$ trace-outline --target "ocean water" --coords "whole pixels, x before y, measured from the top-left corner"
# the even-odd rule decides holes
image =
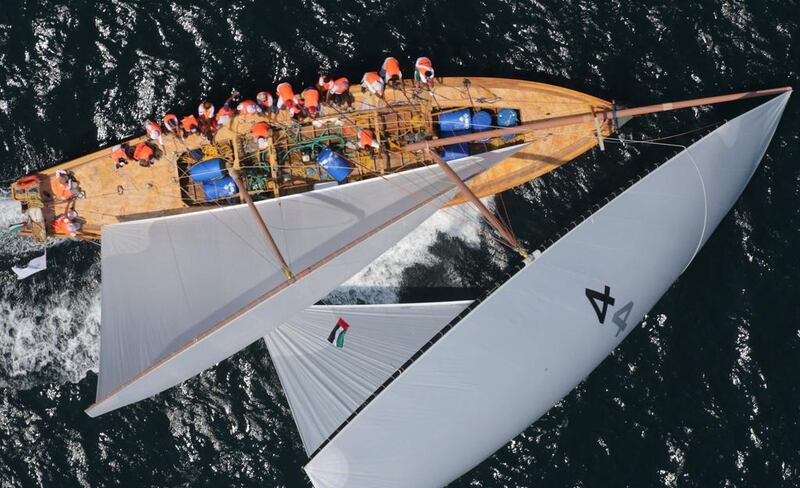
[[[439,0],[258,2],[243,0],[169,3],[157,1],[3,0],[0,10],[0,182],[77,156],[136,133],[143,119],[171,110],[186,114],[204,97],[221,102],[233,88],[251,94],[285,80],[312,83],[320,66],[357,79],[392,53],[407,66],[419,55],[429,55],[441,75],[512,77],[553,83],[632,105],[798,83],[800,76],[800,5],[796,0],[644,2]],[[792,100],[769,152],[741,199],[685,273],[616,352],[585,381],[539,421],[455,483],[455,487],[734,486],[800,486],[800,164],[798,101]],[[42,248],[0,233],[0,486],[310,486],[301,469],[306,460],[275,371],[260,342],[186,383],[154,398],[93,420],[82,412],[94,399],[98,353],[100,273],[98,246],[74,242],[48,242],[49,271],[19,283],[8,268],[40,253]],[[443,212],[332,294],[330,301],[369,302],[471,297],[502,280],[513,257],[487,240],[475,213]],[[536,181],[508,192],[491,203],[507,208],[516,233],[533,248],[651,164],[663,161],[673,150],[650,145],[609,143],[607,152],[594,151]],[[737,115],[753,104],[737,103],[634,120],[622,131],[627,138],[659,138],[700,129]],[[19,220],[16,205],[0,199],[0,228]],[[686,144],[702,131],[669,140]]]

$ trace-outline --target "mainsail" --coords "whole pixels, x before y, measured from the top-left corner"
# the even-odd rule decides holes
[[[315,487],[442,487],[484,459],[532,423],[571,390],[621,342],[688,265],[739,196],[763,157],[789,97],[787,92],[720,127],[658,168],[578,225],[471,310],[445,326],[438,339],[388,382],[324,443],[305,468]]]
[[[331,289],[350,277],[407,234],[450,199],[455,192],[454,185],[438,167],[432,166],[341,186],[259,202],[256,208],[269,227],[296,278],[290,283],[263,242],[263,237],[245,205],[105,226],[102,238],[102,315],[100,373],[96,403],[86,413],[95,416],[148,397],[177,384],[237,352],[325,296]],[[457,160],[449,163],[462,179],[470,178],[519,151],[523,144]]]

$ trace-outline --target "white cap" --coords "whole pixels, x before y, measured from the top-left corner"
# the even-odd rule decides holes
[[[259,137],[258,140],[258,145],[259,149],[266,149],[268,145],[268,143],[267,139],[263,137]]]

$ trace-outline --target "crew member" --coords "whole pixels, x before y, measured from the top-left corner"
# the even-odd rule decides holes
[[[145,167],[149,167],[153,162],[155,156],[155,152],[151,146],[145,142],[143,142],[136,146],[134,153],[134,157],[138,162],[140,166]]]
[[[228,103],[225,103],[221,109],[217,113],[215,117],[217,127],[221,127],[231,121],[234,115],[234,111],[229,105]]]
[[[429,58],[425,57],[420,57],[416,60],[415,67],[415,84],[423,83],[428,85],[432,84],[434,76],[434,70],[431,62]]]
[[[368,91],[373,94],[381,98],[384,88],[384,81],[378,73],[374,72],[366,72],[362,78],[361,83],[362,92]]]
[[[320,99],[319,92],[316,88],[309,87],[302,92],[302,96],[305,109],[309,116],[313,118],[319,114],[320,110]]]
[[[190,115],[185,117],[181,120],[181,124],[184,132],[184,135],[187,136],[191,134],[195,134],[199,133],[199,122],[194,115]]]
[[[147,120],[144,125],[144,127],[148,135],[152,140],[156,141],[163,146],[163,138],[161,128],[158,124],[151,120]]]
[[[60,199],[69,201],[77,197],[81,197],[82,193],[78,187],[77,183],[70,173],[64,170],[55,170],[55,184],[52,186],[56,196]]]
[[[53,230],[55,234],[62,235],[68,235],[72,237],[76,236],[81,227],[81,223],[77,219],[78,214],[73,210],[69,210],[64,214],[57,218],[53,223]]]
[[[357,133],[357,142],[359,149],[364,149],[368,148],[377,149],[380,147],[379,143],[376,141],[371,130],[368,129],[358,128]]]
[[[317,85],[317,89],[322,93],[326,93],[330,90],[333,85],[333,80],[326,74],[320,72]]]
[[[262,112],[262,110],[258,103],[252,100],[244,100],[238,104],[237,109],[238,114],[241,115],[245,114],[250,115],[254,115]]]
[[[385,84],[391,84],[394,88],[402,79],[402,75],[399,62],[393,57],[387,57],[384,61],[380,73],[385,80]]]
[[[273,98],[269,91],[263,91],[258,93],[256,98],[258,103],[262,109],[265,113],[269,114],[273,112]]]
[[[349,106],[353,105],[349,90],[349,81],[346,77],[342,77],[335,80],[332,87],[328,90],[328,98],[338,105],[345,103]]]
[[[167,114],[162,118],[162,122],[167,131],[177,135],[179,126],[179,121],[176,115],[172,114]]]
[[[284,108],[288,108],[288,105],[294,105],[294,93],[292,88],[290,84],[286,82],[283,82],[276,87],[276,93],[278,97],[277,104],[278,109]]]
[[[119,169],[128,164],[128,156],[125,149],[122,145],[114,145],[111,150],[111,157],[115,164],[115,168]]]
[[[253,138],[256,142],[260,150],[266,149],[268,145],[268,140],[270,136],[270,130],[268,122],[259,122],[254,124],[252,128],[252,134]]]
[[[203,101],[198,107],[198,116],[201,121],[209,121],[214,117],[215,113],[215,108],[213,104],[207,101]]]

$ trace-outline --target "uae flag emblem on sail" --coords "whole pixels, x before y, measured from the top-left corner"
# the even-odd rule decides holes
[[[339,348],[343,348],[345,335],[350,326],[343,318],[339,318],[335,326],[331,332],[328,337],[328,341],[332,344]]]

